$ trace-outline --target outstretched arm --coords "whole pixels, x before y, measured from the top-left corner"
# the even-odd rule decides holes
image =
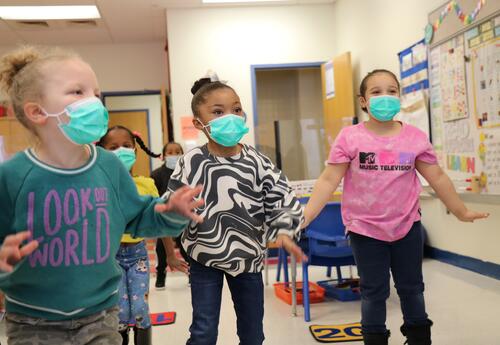
[[[448,176],[438,164],[429,164],[419,160],[416,160],[416,168],[421,175],[425,178],[436,193],[439,198],[444,204],[450,212],[454,214],[458,219],[464,222],[472,222],[477,219],[487,218],[490,214],[468,210],[467,208],[456,192],[452,182]]]
[[[305,221],[302,227],[305,227],[311,223],[317,216],[331,197],[337,188],[345,174],[349,166],[349,163],[340,163],[336,164],[329,164],[324,170],[318,179],[315,185],[311,196],[306,206],[304,213]]]

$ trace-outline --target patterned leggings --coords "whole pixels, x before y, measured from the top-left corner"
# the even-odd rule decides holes
[[[151,327],[151,323],[147,299],[149,290],[149,263],[145,240],[134,245],[121,246],[116,257],[122,269],[122,277],[119,288],[119,310],[120,330],[124,330],[131,324],[137,325],[136,327],[144,329]]]

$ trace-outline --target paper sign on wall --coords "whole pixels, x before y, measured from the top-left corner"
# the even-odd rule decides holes
[[[329,62],[325,64],[325,85],[326,99],[330,99],[334,97],[335,97],[335,88],[334,71],[333,62]]]
[[[181,135],[183,140],[197,140],[199,135],[199,130],[194,127],[193,122],[192,123],[193,117],[191,116],[185,116],[181,117]]]

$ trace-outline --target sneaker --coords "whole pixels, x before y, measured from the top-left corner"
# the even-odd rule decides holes
[[[156,290],[164,290],[165,288],[165,282],[166,276],[164,275],[157,275],[155,286]]]

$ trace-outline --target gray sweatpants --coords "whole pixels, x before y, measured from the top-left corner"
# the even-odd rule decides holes
[[[122,339],[118,331],[118,307],[79,319],[63,321],[50,321],[42,319],[33,318],[17,314],[7,313],[6,318],[6,324],[8,341],[8,345],[122,345]]]

